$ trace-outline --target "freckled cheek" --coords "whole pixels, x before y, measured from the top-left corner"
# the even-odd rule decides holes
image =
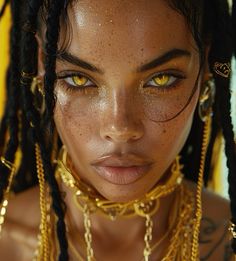
[[[197,91],[189,105],[187,106],[183,112],[174,119],[171,120],[164,123],[152,123],[152,126],[150,127],[149,138],[150,136],[149,142],[151,142],[150,147],[154,149],[153,153],[155,154],[155,149],[158,148],[158,152],[159,156],[165,159],[166,161],[171,162],[175,157],[181,150],[185,143],[191,129],[193,117],[197,102],[198,98],[198,91]]]
[[[56,95],[57,99],[56,100],[56,104],[55,109],[54,118],[58,132],[62,140],[66,144],[75,143],[79,145],[85,144],[89,142],[92,135],[94,135],[97,117],[96,109],[87,101],[82,98],[74,96],[68,95],[62,92],[57,92]]]
[[[147,118],[153,121],[158,122],[167,122],[172,119],[173,119],[180,113],[187,108],[195,87],[192,82],[190,84],[188,80],[186,83],[179,85],[175,88],[168,90],[149,89],[144,93],[142,101],[142,105],[144,109],[144,112]]]

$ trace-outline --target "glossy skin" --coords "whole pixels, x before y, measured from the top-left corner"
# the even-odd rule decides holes
[[[76,175],[90,184],[106,198],[116,201],[127,201],[142,196],[154,186],[165,174],[184,144],[190,130],[194,111],[195,111],[204,72],[199,78],[197,88],[188,106],[176,118],[161,123],[158,112],[164,115],[163,111],[156,102],[156,90],[143,87],[153,74],[171,70],[183,74],[185,78],[178,81],[176,89],[164,92],[170,103],[166,104],[172,109],[179,105],[178,100],[173,99],[176,90],[181,90],[182,95],[195,85],[199,71],[199,56],[194,42],[183,17],[171,9],[161,0],[136,0],[123,1],[117,0],[82,0],[75,3],[68,13],[73,31],[69,52],[101,69],[104,74],[89,71],[61,60],[57,61],[57,76],[71,72],[84,73],[94,80],[96,86],[86,88],[84,92],[67,90],[65,83],[70,78],[58,80],[55,90],[57,98],[54,118],[59,135],[67,148],[75,169]],[[2,238],[0,242],[0,254],[1,260],[16,261],[30,261],[37,246],[37,235],[40,218],[38,188],[34,188],[19,195],[10,202]],[[144,219],[140,217],[129,219],[120,219],[114,222],[96,214],[92,216],[93,246],[97,260],[110,261],[134,261],[141,260],[143,248]],[[230,217],[228,202],[204,190],[203,195],[203,217],[200,247],[201,256],[210,261],[232,261],[227,234],[227,222]],[[96,172],[91,163],[105,155],[123,156],[122,162],[132,157],[137,164],[137,155],[142,163],[147,160],[153,162],[150,170],[133,182],[126,184],[116,184],[107,181]],[[77,250],[84,251],[83,244],[79,244],[77,238],[83,236],[83,215],[74,204],[72,192],[64,187],[60,187],[66,194],[67,213],[73,222],[69,238],[74,240]],[[157,241],[166,233],[168,216],[175,194],[161,200],[160,209],[154,217],[153,241]],[[188,51],[190,55],[178,57],[149,71],[137,73],[136,68],[173,49],[182,49]],[[152,260],[161,260],[169,243],[169,237],[152,254]],[[185,182],[189,189],[196,193],[194,184]],[[70,247],[70,260],[78,260]],[[40,74],[43,75],[42,57],[40,57]],[[23,211],[27,203],[27,211]],[[65,39],[64,33],[61,39]],[[42,55],[42,47],[39,51]]]
[[[175,106],[174,94],[175,90],[167,90],[165,94],[169,103],[160,106],[158,102],[152,102],[158,94],[153,88],[146,88],[142,86],[142,82],[146,83],[154,73],[173,70],[179,74],[183,74],[186,78],[179,81],[177,85],[183,95],[194,88],[199,71],[199,55],[194,42],[183,17],[168,7],[164,1],[139,1],[134,3],[130,1],[82,1],[69,9],[69,14],[73,37],[67,51],[75,56],[92,64],[104,72],[103,74],[88,71],[58,59],[57,68],[58,77],[70,73],[86,73],[97,85],[93,87],[87,87],[84,92],[67,90],[65,86],[65,80],[59,79],[55,89],[57,100],[55,111],[55,121],[57,129],[63,142],[67,148],[75,167],[77,175],[95,188],[101,194],[108,199],[116,201],[125,201],[141,197],[155,185],[167,170],[184,144],[189,132],[199,93],[200,79],[198,88],[188,105],[181,114],[174,119],[164,122],[158,122],[158,111],[161,115],[163,106]],[[113,184],[101,178],[90,164],[101,157],[109,154],[128,157],[131,153],[152,162],[151,169],[136,181],[125,185]],[[183,56],[175,58],[164,64],[146,72],[135,72],[137,68],[173,49],[182,49],[189,52],[191,56]],[[176,108],[175,115],[180,111]]]

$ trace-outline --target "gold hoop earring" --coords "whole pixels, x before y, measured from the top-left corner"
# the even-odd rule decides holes
[[[31,86],[31,91],[34,96],[33,104],[37,111],[42,115],[45,110],[45,92],[44,92],[42,80],[38,77],[34,77]]]
[[[212,106],[214,102],[215,94],[215,85],[214,80],[212,77],[204,83],[203,89],[201,94],[199,98],[198,111],[200,119],[204,122],[207,120],[209,115],[212,116],[213,111],[212,110]]]

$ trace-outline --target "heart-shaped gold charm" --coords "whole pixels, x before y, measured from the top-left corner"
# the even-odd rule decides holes
[[[225,63],[215,62],[214,66],[214,70],[215,72],[216,73],[221,76],[225,78],[228,78],[229,77],[231,72],[231,68],[230,63]]]

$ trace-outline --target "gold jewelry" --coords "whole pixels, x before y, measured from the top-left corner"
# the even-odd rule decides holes
[[[234,223],[230,222],[229,229],[228,229],[231,233],[233,238],[236,239],[236,225]]]
[[[164,261],[189,261],[191,257],[192,232],[193,226],[193,222],[192,218],[194,213],[194,197],[193,193],[188,190],[182,183],[177,189],[174,205],[169,214],[169,222],[168,228],[166,232],[151,248],[152,254],[154,251],[166,238],[172,232],[169,246],[165,255],[161,260]],[[77,260],[81,261],[88,260],[83,257],[81,253],[77,250],[70,238],[68,236],[69,246],[70,248],[76,256]],[[80,237],[75,242],[80,242],[80,246],[82,245]],[[71,231],[69,225],[71,224],[67,223],[68,230]],[[65,219],[69,222],[70,221],[69,216]],[[146,260],[143,257],[142,261]]]
[[[56,171],[58,178],[60,178],[66,186],[71,188],[75,190],[75,200],[78,207],[83,211],[84,207],[84,202],[89,202],[90,213],[97,211],[113,220],[120,216],[125,217],[132,217],[136,215],[144,217],[148,215],[152,216],[156,212],[159,207],[159,198],[166,196],[174,191],[181,183],[183,178],[183,174],[181,173],[182,167],[180,164],[180,158],[176,157],[175,161],[171,168],[171,174],[168,179],[165,183],[157,186],[145,195],[144,198],[127,202],[122,203],[112,202],[101,197],[94,189],[90,187],[81,180],[77,181],[75,179],[71,173],[71,170],[67,166],[67,153],[64,146],[60,153],[59,159],[57,161],[57,166]]]
[[[194,196],[192,192],[188,190],[186,186],[180,186],[180,198],[178,202],[178,214],[177,223],[174,229],[170,240],[170,244],[167,250],[167,253],[161,261],[187,261],[192,260],[197,261],[199,260],[197,256],[192,259],[192,253],[193,235],[192,237],[194,222],[193,218],[194,210]]]
[[[200,119],[204,122],[207,120],[208,116],[208,115],[212,115],[212,106],[214,102],[215,92],[215,85],[214,80],[211,75],[210,78],[207,80],[206,80],[204,84],[202,93],[200,94],[198,107],[198,111]]]
[[[10,173],[8,181],[8,185],[5,191],[4,192],[3,196],[3,200],[0,206],[0,234],[1,236],[3,225],[5,220],[5,216],[7,211],[7,207],[9,202],[10,192],[13,180],[16,170],[15,165],[8,161],[3,157],[1,157],[0,160],[3,165],[7,167],[10,171]]]
[[[35,76],[35,73],[33,72],[31,73],[30,71],[30,73],[22,71],[21,74],[21,78],[20,83],[24,85],[28,85],[30,82],[31,84],[31,82]]]
[[[42,80],[38,77],[34,77],[32,82],[31,85],[31,91],[33,95],[34,100],[33,101],[34,106],[36,109],[36,110],[42,114],[45,110],[46,105],[45,104],[45,93],[43,87]]]
[[[198,256],[199,242],[199,238],[200,226],[202,215],[202,196],[203,180],[205,164],[205,160],[209,141],[211,132],[211,115],[208,115],[207,119],[205,121],[202,144],[201,154],[200,163],[199,173],[197,186],[196,199],[196,207],[195,222],[193,234],[193,239],[192,252],[191,261],[193,261],[197,260]]]
[[[91,223],[90,214],[98,210],[101,213],[110,219],[115,220],[118,216],[129,217],[136,215],[146,218],[145,224],[146,230],[144,237],[145,248],[143,252],[144,260],[148,261],[152,251],[151,249],[152,233],[153,223],[151,216],[155,214],[159,207],[159,199],[173,192],[182,182],[182,175],[181,171],[182,167],[179,162],[179,156],[176,160],[171,169],[171,174],[166,183],[155,187],[151,192],[147,193],[144,198],[125,203],[112,202],[103,198],[99,195],[90,187],[81,181],[76,181],[67,165],[67,153],[64,146],[57,162],[57,167],[56,171],[66,186],[75,189],[75,196],[76,202],[79,208],[84,213],[85,240],[87,248],[87,260],[90,261],[95,260],[92,245]]]
[[[229,77],[231,73],[231,67],[230,63],[225,63],[215,62],[214,64],[214,68],[213,68],[216,74],[217,74],[225,78],[229,78]]]
[[[48,206],[47,201],[47,194],[44,173],[43,165],[42,161],[41,152],[38,142],[35,145],[35,154],[36,160],[37,174],[39,183],[40,195],[40,203],[41,221],[40,226],[39,243],[37,251],[36,251],[34,260],[41,261],[49,261],[50,259],[50,245],[49,241],[50,231],[49,225],[48,223],[50,222],[49,217],[50,217],[49,212],[50,206]]]
[[[175,167],[171,168],[177,171],[171,175],[176,177],[170,182],[170,176],[165,185],[161,185],[160,187],[168,188],[168,193],[174,192],[172,191],[177,188],[180,192],[180,199],[178,205],[178,214],[175,228],[173,230],[169,245],[167,252],[162,261],[194,261],[199,260],[199,251],[198,242],[200,222],[202,215],[201,196],[203,184],[203,175],[206,152],[209,140],[210,133],[211,119],[210,114],[205,122],[203,138],[199,174],[196,197],[196,203],[194,200],[193,193],[191,192],[181,183],[182,175],[178,177],[173,174],[178,172],[180,175],[182,167],[179,163],[179,158]],[[133,204],[133,211],[122,211],[123,204],[128,204],[126,203],[121,203],[109,202],[100,196],[91,188],[80,181],[75,180],[68,167],[66,167],[66,154],[65,152],[61,154],[62,158],[57,161],[57,178],[60,178],[68,186],[80,192],[75,194],[76,201],[84,214],[85,236],[87,259],[89,261],[95,260],[92,245],[92,238],[90,214],[96,210],[113,220],[119,216],[125,216],[127,217],[135,215],[146,217],[146,230],[144,242],[145,243],[144,260],[148,261],[153,249],[150,245],[152,238],[152,223],[150,217],[157,211],[158,207],[153,208],[153,204],[146,206],[146,202],[154,201],[156,195],[165,196],[166,194],[160,192],[163,190],[155,190],[155,188],[143,198],[146,199],[145,204],[140,204],[142,210],[137,212]],[[166,185],[171,183],[173,186],[173,190],[171,187]],[[84,201],[78,203],[78,197],[81,197],[80,201]],[[193,214],[195,211],[195,217],[193,220]],[[153,194],[153,191],[158,192]]]

